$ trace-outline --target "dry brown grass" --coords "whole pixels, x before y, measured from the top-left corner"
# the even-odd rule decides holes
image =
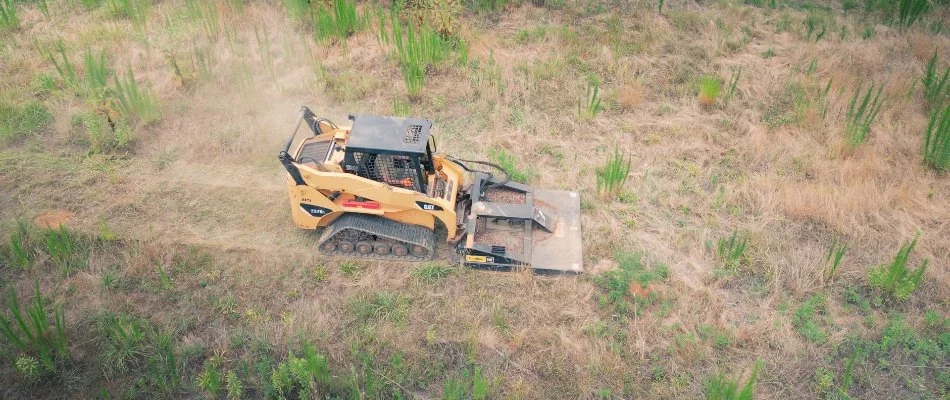
[[[312,249],[315,235],[295,229],[288,216],[284,173],[273,159],[301,103],[334,121],[345,121],[347,113],[391,113],[394,99],[406,100],[398,69],[370,31],[350,37],[347,48],[321,46],[287,22],[280,5],[253,2],[242,13],[220,4],[218,39],[209,40],[182,18],[183,1],[153,4],[148,46],[126,21],[66,7],[49,21],[24,4],[23,29],[9,36],[0,53],[0,100],[39,99],[56,112],[56,135],[28,138],[0,150],[0,221],[6,229],[16,217],[28,219],[56,209],[71,213],[70,227],[95,237],[102,218],[123,240],[96,244],[88,269],[63,280],[46,264],[29,273],[0,268],[2,284],[29,289],[37,276],[65,302],[80,365],[95,365],[99,356],[88,320],[101,309],[128,312],[178,330],[177,347],[203,349],[182,371],[190,383],[204,359],[218,351],[230,366],[255,353],[240,337],[269,341],[280,359],[300,336],[309,338],[341,374],[358,365],[354,347],[371,355],[379,367],[399,351],[417,380],[411,396],[440,396],[444,377],[478,364],[493,381],[492,398],[595,398],[600,388],[617,398],[700,398],[703,378],[722,370],[741,376],[758,357],[766,361],[757,393],[761,398],[817,397],[813,372],[819,367],[838,368],[846,355],[828,355],[851,334],[877,336],[889,313],[901,312],[918,326],[925,309],[946,310],[950,289],[946,255],[950,253],[950,180],[925,169],[919,161],[920,131],[926,123],[917,98],[907,94],[934,49],[947,55],[950,41],[923,30],[902,34],[879,25],[876,38],[803,43],[795,33],[775,32],[775,23],[787,13],[796,30],[805,13],[791,9],[771,11],[731,2],[725,5],[668,2],[664,17],[645,5],[628,4],[619,19],[620,34],[609,29],[614,12],[588,13],[580,2],[560,11],[523,4],[495,16],[461,16],[475,66],[441,68],[428,77],[421,97],[411,103],[412,114],[435,119],[440,151],[466,158],[485,158],[489,148],[505,148],[536,175],[531,185],[582,192],[586,277],[551,277],[458,270],[435,284],[421,284],[410,277],[411,265],[372,262],[360,274],[342,274],[338,260],[321,260]],[[64,92],[36,94],[33,82],[37,74],[57,74],[32,45],[33,36],[42,44],[62,36],[75,64],[86,45],[106,50],[115,69],[131,66],[136,76],[150,83],[163,106],[163,119],[136,133],[134,150],[126,157],[89,156],[70,120],[87,105]],[[913,259],[931,259],[926,282],[912,302],[893,310],[876,307],[863,316],[843,300],[845,287],[862,287],[868,267],[887,261],[902,240],[924,232]],[[611,258],[618,252],[640,252],[669,266],[671,278],[646,288],[660,297],[640,313],[618,318],[598,302],[602,293],[589,279],[616,265]],[[841,132],[849,95],[860,79],[885,82],[885,104],[867,143],[852,154],[841,154]],[[816,292],[826,293],[835,327],[826,344],[808,343],[790,323],[789,306]],[[595,198],[594,170],[615,145],[633,158],[633,171],[622,196],[610,202]],[[740,94],[723,107],[702,109],[694,99],[699,77],[741,65]],[[350,302],[381,291],[408,297],[409,312],[402,323],[360,320],[351,310]],[[762,117],[790,84],[821,88],[831,78],[835,82],[828,97],[800,109],[785,105],[794,121],[767,127]],[[852,393],[871,398],[917,396],[896,375],[869,366]],[[195,47],[209,48],[215,63],[210,77],[182,86],[161,51],[173,49],[187,70]],[[736,229],[751,233],[747,258],[737,274],[723,277],[715,243]],[[580,120],[575,111],[589,73],[600,77],[615,103],[592,121]],[[2,364],[3,397],[54,396],[66,386],[50,381],[28,389]],[[841,237],[849,247],[835,284],[823,287],[824,256],[831,236]],[[89,384],[67,387],[92,397],[100,384],[113,390],[127,382],[90,375]],[[545,25],[544,35],[525,44],[512,40],[520,30]],[[725,346],[703,337],[707,325],[732,336]],[[113,273],[125,280],[118,289],[105,289],[101,281]],[[162,290],[158,267],[170,273],[173,289]],[[940,396],[939,383],[927,379],[923,390]],[[204,253],[213,261],[186,267],[179,261],[200,259]],[[255,28],[269,37],[268,54],[255,36]],[[857,32],[861,25],[844,18],[837,20]],[[817,58],[817,70],[809,77],[803,71]],[[738,46],[744,27],[751,33],[747,43]],[[762,59],[764,49],[774,48],[776,57]]]

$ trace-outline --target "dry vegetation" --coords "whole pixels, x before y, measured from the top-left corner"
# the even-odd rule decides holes
[[[728,0],[710,1],[506,0],[408,1],[393,20],[389,4],[357,3],[355,21],[341,0],[317,13],[307,1],[181,0],[0,0],[0,284],[3,288],[1,315],[12,333],[0,337],[0,398],[107,397],[570,398],[723,398],[750,387],[758,398],[947,398],[950,385],[950,179],[939,169],[940,151],[924,162],[924,136],[947,103],[949,87],[921,80],[935,56],[935,82],[950,62],[949,14],[946,1],[935,0],[913,21],[888,1]],[[314,254],[315,234],[296,230],[289,219],[283,171],[274,158],[301,103],[338,122],[349,113],[408,114],[434,118],[441,151],[465,158],[492,158],[534,186],[582,191],[586,274],[562,277],[473,271],[437,263],[420,265],[327,261]],[[379,33],[411,25],[446,53],[407,57]],[[38,315],[19,326],[14,304]],[[405,71],[423,71],[421,84],[404,76]],[[28,332],[40,339],[15,343]]]

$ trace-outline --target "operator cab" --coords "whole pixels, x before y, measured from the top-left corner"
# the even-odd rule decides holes
[[[347,140],[344,157],[341,166],[345,172],[352,173],[362,177],[393,186],[426,193],[427,174],[435,173],[432,158],[432,150],[429,145],[430,130],[432,125],[431,121],[422,119],[367,115],[351,117],[353,124]]]

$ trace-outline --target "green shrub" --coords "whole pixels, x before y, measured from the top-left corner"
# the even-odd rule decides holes
[[[938,59],[938,55],[936,50],[928,63],[921,81],[923,88],[923,96],[932,109],[938,109],[950,99],[950,70],[950,66],[946,67],[941,75],[937,69]]]
[[[213,356],[205,361],[203,369],[196,379],[196,385],[207,393],[212,398],[217,398],[222,386],[221,374],[218,369],[219,368],[220,360],[218,356]]]
[[[97,113],[90,113],[81,117],[81,121],[85,129],[86,139],[93,153],[119,153],[127,151],[132,146],[132,131],[127,122],[123,119],[112,120],[109,116]]]
[[[846,129],[846,142],[849,148],[854,148],[866,142],[870,132],[871,126],[879,113],[883,100],[881,97],[883,86],[878,87],[876,92],[874,91],[875,85],[872,83],[862,97],[862,87],[859,85],[850,102],[846,116],[847,120]]]
[[[89,251],[88,246],[79,236],[69,232],[64,226],[60,226],[58,229],[48,228],[43,231],[43,242],[46,251],[52,261],[60,270],[63,276],[67,276],[75,272],[85,269],[88,263]]]
[[[606,198],[612,198],[620,192],[629,175],[632,161],[630,157],[625,157],[616,147],[613,156],[608,159],[604,165],[596,169],[596,176],[597,190],[600,195]]]
[[[19,28],[19,17],[17,13],[16,6],[13,0],[0,0],[0,30],[12,31]]]
[[[915,269],[911,269],[907,266],[909,255],[917,243],[919,237],[915,237],[912,241],[901,246],[897,254],[890,264],[878,266],[870,270],[868,276],[869,283],[881,291],[887,299],[900,301],[908,298],[918,289],[929,261],[925,259]]]
[[[700,80],[699,97],[699,101],[702,106],[711,106],[715,105],[721,89],[721,82],[719,78],[715,76],[705,76]]]
[[[309,342],[305,341],[301,345],[301,355],[291,353],[287,359],[271,370],[270,383],[279,398],[293,398],[295,393],[299,398],[323,398],[331,393],[330,386],[332,379],[327,358],[317,352]]]
[[[936,108],[930,112],[927,129],[924,136],[924,142],[923,151],[925,164],[938,171],[945,171],[950,170],[950,102],[942,108]]]
[[[0,142],[4,142],[16,140],[24,137],[30,135],[43,133],[49,130],[54,121],[53,115],[42,103],[35,101],[29,101],[21,106],[0,102]]]
[[[759,371],[762,364],[760,360],[757,360],[754,365],[748,381],[739,390],[740,382],[729,378],[723,374],[719,374],[705,379],[703,384],[705,397],[708,400],[752,400],[754,397],[754,392],[757,381]]]
[[[641,255],[634,253],[618,253],[613,257],[618,263],[618,267],[614,268],[592,278],[593,283],[605,292],[598,298],[601,305],[607,307],[617,316],[626,316],[635,305],[646,306],[652,301],[654,295],[651,293],[647,294],[647,298],[634,298],[631,305],[631,284],[635,283],[646,288],[651,282],[662,281],[669,277],[669,270],[665,265],[657,263],[651,269],[644,265]]]
[[[38,360],[46,373],[55,373],[58,363],[68,358],[69,352],[63,308],[61,304],[50,305],[49,300],[41,293],[38,279],[35,284],[34,296],[31,303],[23,308],[19,303],[17,294],[12,288],[7,292],[6,307],[6,312],[0,316],[0,335],[10,347]]]

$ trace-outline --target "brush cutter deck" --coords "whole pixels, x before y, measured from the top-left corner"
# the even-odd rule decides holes
[[[507,270],[513,267],[525,267],[542,271],[576,273],[582,272],[582,255],[579,196],[578,192],[534,189],[516,182],[500,182],[483,173],[477,173],[469,190],[471,201],[468,213],[464,218],[465,236],[458,248],[462,263],[469,267],[490,269]]]

